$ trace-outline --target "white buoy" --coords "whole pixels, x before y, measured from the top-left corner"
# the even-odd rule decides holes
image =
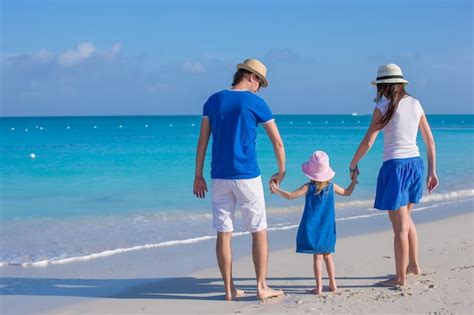
[[[44,129],[41,125],[39,129],[42,130]]]
[[[28,132],[28,129],[26,127],[25,132]]]
[[[328,121],[326,119],[325,124],[328,124]]]
[[[173,124],[169,124],[170,127],[173,127]]]
[[[15,131],[15,128],[13,127],[12,126],[11,131]]]
[[[33,153],[31,153],[30,156],[31,159],[35,159],[36,157],[37,156]]]
[[[95,129],[97,129],[97,126],[95,125],[92,127]]]
[[[311,124],[311,121],[308,121],[308,124]]]
[[[40,127],[37,125],[34,127],[37,129]]]
[[[290,121],[290,125],[294,124],[293,123],[293,121]]]
[[[193,127],[196,125],[193,123],[190,125]]]
[[[145,128],[148,128],[149,127],[148,124],[145,124]]]
[[[70,128],[70,126],[68,126],[65,128],[69,130]]]
[[[124,126],[120,125],[119,124],[119,128],[122,128]]]

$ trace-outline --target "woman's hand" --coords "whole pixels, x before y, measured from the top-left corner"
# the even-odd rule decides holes
[[[207,192],[208,191],[205,179],[201,176],[196,176],[194,181],[194,185],[193,192],[197,197],[198,198],[205,198],[205,192]]]
[[[427,181],[427,187],[430,193],[439,185],[439,181],[437,176],[436,173],[432,172],[428,174]]]
[[[357,176],[360,174],[359,169],[357,165],[354,166],[350,165],[349,167],[350,173],[350,177],[351,181],[357,180]]]
[[[272,175],[269,181],[269,185],[271,185],[272,182],[275,182],[277,186],[282,182],[285,176],[286,172],[282,172],[280,173],[276,173]]]

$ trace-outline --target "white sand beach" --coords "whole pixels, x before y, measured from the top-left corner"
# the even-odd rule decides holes
[[[293,248],[271,251],[268,276],[269,284],[286,292],[284,297],[261,302],[256,299],[253,267],[250,257],[243,257],[234,262],[234,275],[236,285],[247,292],[246,296],[234,302],[223,302],[223,288],[217,266],[186,275],[152,280],[134,280],[124,284],[116,279],[118,292],[113,292],[110,281],[96,282],[92,285],[85,280],[82,287],[77,281],[68,288],[67,284],[56,284],[50,279],[37,288],[40,292],[25,294],[13,288],[10,294],[2,296],[2,314],[27,312],[38,313],[49,314],[206,314],[258,314],[355,313],[423,313],[427,312],[456,313],[473,313],[473,297],[474,265],[472,200],[438,210],[447,212],[458,206],[464,207],[465,213],[435,221],[417,224],[420,243],[420,258],[423,274],[419,276],[410,275],[407,288],[400,290],[375,286],[377,282],[384,279],[394,271],[394,263],[392,245],[392,232],[388,227],[387,218],[380,216],[366,223],[382,225],[384,230],[365,234],[339,238],[335,256],[337,278],[340,294],[327,293],[327,282],[323,296],[316,296],[306,291],[314,286],[311,255],[296,254]],[[270,234],[270,240],[274,245],[278,237],[291,237],[294,232]],[[431,215],[429,211],[414,214],[415,220]],[[210,241],[209,255],[214,255]],[[96,293],[83,293],[90,289]]]

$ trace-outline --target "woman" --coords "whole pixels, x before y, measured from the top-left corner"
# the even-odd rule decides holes
[[[439,184],[436,172],[436,155],[434,138],[420,102],[405,92],[405,85],[409,82],[403,78],[401,69],[396,64],[387,64],[379,67],[377,79],[371,83],[377,87],[376,103],[371,123],[350,164],[350,171],[351,179],[359,170],[357,164],[370,149],[380,131],[384,131],[384,149],[383,158],[384,162],[379,173],[374,208],[387,211],[393,227],[396,275],[380,284],[386,286],[405,286],[407,274],[412,273],[417,275],[421,273],[418,261],[418,244],[416,228],[411,216],[411,211],[415,203],[421,201],[424,167],[416,141],[419,128],[427,148],[428,164],[427,186],[430,193]]]

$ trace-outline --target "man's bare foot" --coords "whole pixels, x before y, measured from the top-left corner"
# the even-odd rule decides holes
[[[271,287],[266,287],[266,289],[262,290],[257,290],[257,298],[260,300],[265,300],[267,299],[279,297],[284,295],[284,292],[281,290],[276,290],[269,288]]]
[[[379,282],[378,283],[379,286],[388,287],[405,286],[406,284],[406,282],[404,281],[399,281],[396,276],[393,277],[387,280]]]
[[[245,296],[245,292],[244,291],[239,289],[233,288],[232,294],[231,295],[227,295],[226,293],[225,300],[227,301],[231,301],[241,297]]]
[[[322,293],[322,288],[318,288],[318,287],[307,291],[309,292],[316,295],[321,295]]]
[[[421,275],[422,273],[420,267],[419,269],[419,265],[408,265],[406,272],[408,274]]]

